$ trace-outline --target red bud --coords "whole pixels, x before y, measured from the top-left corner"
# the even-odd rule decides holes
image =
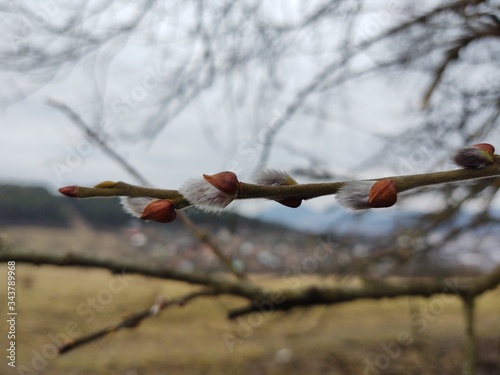
[[[368,202],[371,207],[378,208],[389,207],[393,205],[397,202],[397,189],[395,184],[392,179],[385,179],[375,182],[370,190]]]
[[[236,196],[239,190],[239,182],[235,173],[228,171],[224,171],[213,175],[209,175],[203,174],[203,177],[206,181],[219,190],[227,194],[232,196]]]
[[[464,168],[468,168],[477,169],[482,168],[494,161],[494,156],[495,148],[490,144],[485,143],[481,143],[459,149],[453,157],[453,161],[459,166]]]
[[[141,219],[146,220],[151,220],[156,221],[162,223],[167,223],[171,222],[176,219],[176,214],[175,205],[173,201],[166,199],[162,199],[160,200],[156,200],[147,205],[142,212]]]
[[[59,189],[59,191],[60,193],[69,197],[79,197],[79,195],[78,193],[79,187],[75,185],[71,186],[66,186]]]
[[[495,151],[495,149],[493,145],[486,143],[478,143],[480,144],[475,144],[470,147],[472,147],[480,149],[492,155],[494,155]]]

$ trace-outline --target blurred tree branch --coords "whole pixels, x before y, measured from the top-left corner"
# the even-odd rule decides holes
[[[90,343],[122,329],[136,328],[144,319],[155,316],[168,307],[177,306],[182,306],[194,299],[201,297],[211,296],[214,294],[209,291],[198,291],[179,297],[167,300],[161,297],[150,308],[130,315],[126,317],[121,321],[117,323],[87,335],[74,339],[68,341],[58,348],[60,354],[66,353],[79,347],[84,344]]]
[[[244,298],[250,301],[250,305],[229,312],[229,319],[254,312],[269,312],[316,305],[330,305],[364,299],[372,299],[393,298],[407,296],[417,296],[428,297],[439,294],[451,295],[472,299],[500,285],[500,266],[488,273],[478,277],[469,279],[455,277],[451,279],[432,279],[424,281],[410,280],[385,281],[381,280],[367,282],[358,287],[349,287],[344,285],[320,286],[308,286],[291,289],[273,290],[242,280],[237,280],[219,275],[210,275],[194,272],[186,273],[177,271],[156,263],[142,263],[134,262],[124,259],[99,259],[76,254],[41,254],[16,250],[0,252],[0,262],[15,261],[21,263],[29,263],[39,265],[76,266],[107,269],[114,273],[123,274],[138,274],[151,277],[185,282],[207,287],[209,291],[204,291],[203,295],[211,294],[216,295],[225,294]]]
[[[135,179],[142,184],[149,185],[147,181],[136,168],[135,168],[113,149],[99,134],[92,130],[76,112],[67,105],[57,100],[49,99],[47,102],[48,105],[60,111],[70,119],[74,125],[78,127],[89,140],[96,143],[99,148],[103,151],[114,161],[128,172]]]

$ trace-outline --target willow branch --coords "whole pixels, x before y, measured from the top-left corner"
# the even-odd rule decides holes
[[[86,187],[78,186],[78,198],[109,197],[125,196],[132,197],[148,197],[162,199],[169,199],[173,201],[182,208],[190,205],[177,190],[172,190],[152,188],[133,185],[119,181],[111,188],[97,187]]]
[[[495,162],[481,169],[461,169],[439,172],[378,178],[369,179],[366,181],[376,181],[386,179],[392,179],[396,186],[398,192],[402,192],[417,188],[433,185],[477,179],[500,176],[500,156],[496,155]],[[305,199],[310,199],[322,196],[336,194],[343,185],[347,182],[324,183],[291,185],[285,186],[265,186],[242,183],[237,199],[261,198],[298,197]]]
[[[500,156],[495,155],[495,160],[484,168],[474,169],[459,169],[439,172],[369,179],[365,181],[377,181],[385,179],[392,179],[398,192],[402,192],[422,187],[447,183],[495,177],[500,176]],[[336,194],[345,184],[352,181],[319,183],[278,186],[267,186],[241,182],[238,193],[235,199],[251,199],[262,198],[273,199],[285,197],[294,197],[304,199],[311,199],[323,196]],[[81,198],[121,196],[138,197],[147,197],[172,200],[178,209],[185,208],[192,204],[177,190],[168,190],[142,187],[132,185],[122,182],[118,182],[110,187],[74,187],[73,196]]]

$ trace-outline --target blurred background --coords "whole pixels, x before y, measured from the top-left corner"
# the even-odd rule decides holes
[[[66,185],[92,186],[107,179],[176,190],[186,179],[230,169],[244,182],[264,168],[284,169],[299,182],[338,181],[455,169],[449,158],[458,147],[486,141],[500,148],[500,5],[494,1],[430,1],[414,3],[381,0],[279,1],[45,1],[39,2],[20,1],[1,3],[0,84],[0,239],[11,247],[42,253],[79,253],[152,260],[186,272],[223,272],[225,266],[179,222],[163,225],[142,222],[124,215],[117,199],[71,200],[57,195],[57,188]],[[81,333],[97,329],[124,313],[146,305],[159,294],[174,294],[189,286],[137,277],[111,301],[93,310],[100,318],[87,325],[77,307],[107,287],[113,276],[101,271],[79,271],[77,282],[74,270],[19,265],[21,309],[25,305],[26,322],[19,326],[26,341],[20,340],[20,363],[32,364],[37,352],[41,353],[40,373],[67,373],[76,362],[81,368],[72,373],[102,373],[102,369],[130,374],[159,373],[166,369],[180,373],[367,373],[456,373],[462,369],[464,323],[459,301],[412,299],[376,302],[362,301],[333,308],[315,308],[271,317],[238,338],[236,349],[223,333],[245,330],[243,323],[225,321],[227,307],[237,304],[234,299],[196,302],[169,314],[176,327],[162,315],[147,327],[121,333],[62,358],[42,354],[50,333],[61,329],[60,323],[79,319]],[[361,281],[394,278],[472,278],[493,271],[500,265],[500,179],[494,179],[425,188],[401,196],[395,207],[350,215],[331,196],[305,202],[295,210],[266,201],[233,202],[220,217],[187,210],[188,218],[213,235],[234,264],[254,275],[261,282],[276,286],[331,282],[348,287]],[[500,374],[499,288],[478,301],[477,374]],[[403,332],[412,332],[413,341],[395,354],[394,340]],[[327,260],[311,262],[318,247],[330,250]],[[198,302],[210,317],[197,316]],[[360,317],[366,327],[358,331]]]

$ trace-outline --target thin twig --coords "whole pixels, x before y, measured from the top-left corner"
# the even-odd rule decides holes
[[[464,296],[462,299],[464,305],[465,325],[465,356],[463,374],[466,375],[474,375],[474,371],[476,359],[475,337],[474,330],[474,316],[475,300],[475,296]]]
[[[219,258],[231,271],[237,278],[248,280],[248,276],[244,270],[236,268],[233,261],[223,253],[217,242],[212,235],[207,232],[202,230],[191,221],[187,215],[181,215],[180,217],[185,226],[190,229],[193,234],[197,237],[199,241],[203,243],[208,245],[211,249]]]
[[[106,336],[111,333],[116,332],[122,329],[133,328],[137,327],[144,319],[156,315],[167,307],[174,306],[182,306],[194,299],[199,297],[210,296],[214,294],[212,291],[205,290],[191,293],[184,296],[169,300],[160,297],[154,305],[147,309],[128,316],[120,322],[109,326],[76,339],[68,341],[60,347],[58,349],[60,354],[66,353],[79,347],[82,345],[95,341]]]
[[[446,55],[442,63],[436,68],[433,79],[431,84],[428,88],[423,96],[422,105],[425,109],[428,105],[431,97],[435,91],[435,90],[441,81],[445,71],[450,64],[457,60],[461,51],[465,48],[472,42],[485,38],[490,37],[499,37],[500,35],[496,28],[492,31],[477,32],[476,34],[457,40],[457,44],[446,51]]]
[[[500,176],[500,156],[495,155],[495,161],[483,168],[477,169],[460,169],[440,172],[368,179],[374,181],[385,179],[393,179],[398,192],[402,192],[417,188],[433,185],[477,179],[496,177]],[[258,185],[242,182],[236,199],[246,199],[265,198],[270,199],[288,197],[295,197],[305,199],[309,199],[336,194],[347,182],[318,183],[278,186],[274,185],[268,186]],[[107,196],[151,197],[161,199],[169,199],[173,201],[178,209],[186,207],[191,204],[176,190],[153,189],[130,185],[123,182],[118,182],[113,186],[103,188],[75,187],[75,197],[84,198]]]
[[[115,151],[112,147],[108,145],[106,141],[87,125],[79,115],[75,111],[65,104],[55,100],[49,99],[46,104],[57,109],[63,113],[74,122],[73,123],[82,130],[87,137],[92,140],[109,156],[137,180],[142,184],[148,185],[147,180],[142,176],[140,172],[136,169]]]

